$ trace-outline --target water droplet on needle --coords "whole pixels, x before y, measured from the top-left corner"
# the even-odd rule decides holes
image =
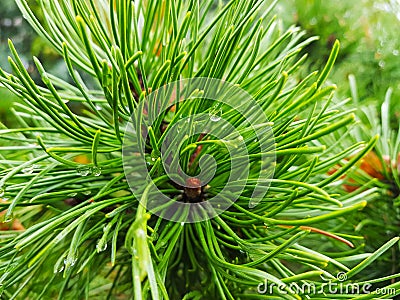
[[[94,176],[100,176],[101,174],[101,168],[97,167],[93,167],[92,170]]]
[[[24,168],[20,171],[22,171],[22,173],[27,174],[32,174],[34,170],[35,166],[36,165],[31,165],[29,166],[28,166]]]
[[[90,172],[90,168],[86,166],[82,166],[84,167],[78,167],[77,170],[78,174],[82,176],[87,176]]]
[[[214,110],[210,111],[209,116],[210,116],[210,120],[213,122],[217,122],[221,120],[222,116],[222,110],[220,109],[212,109]]]

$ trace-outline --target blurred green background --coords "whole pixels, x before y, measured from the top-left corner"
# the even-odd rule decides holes
[[[49,72],[62,78],[67,78],[67,70],[63,61],[60,57],[43,39],[39,37],[24,19],[14,0],[1,0],[0,17],[0,66],[5,70],[10,71],[8,60],[10,53],[8,46],[8,39],[11,39],[20,55],[21,59],[25,65],[28,71],[36,82],[40,82],[39,75],[34,66],[32,57],[37,56],[43,63],[46,68]],[[12,103],[20,100],[0,85],[0,121],[7,125],[12,124],[12,119],[8,113]],[[37,15],[42,16],[35,1],[30,1],[32,6],[36,8],[35,11]]]
[[[350,92],[348,74],[354,74],[357,80],[359,99],[366,101],[374,101],[378,104],[382,103],[386,92],[389,87],[393,87],[392,106],[394,124],[398,124],[400,112],[400,104],[398,100],[400,96],[400,39],[399,35],[400,25],[400,0],[376,0],[340,1],[306,0],[284,0],[279,2],[277,9],[279,17],[282,17],[286,25],[294,23],[307,31],[307,36],[320,36],[320,40],[303,51],[309,53],[310,68],[315,69],[325,62],[335,39],[339,39],[341,43],[341,50],[330,80],[338,85],[338,97],[350,97]]]

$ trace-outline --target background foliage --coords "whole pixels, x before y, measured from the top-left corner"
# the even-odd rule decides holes
[[[386,91],[390,86],[393,90],[393,100],[391,104],[391,120],[396,128],[400,110],[400,102],[396,100],[400,97],[400,70],[398,66],[400,62],[400,41],[398,37],[398,29],[400,25],[400,6],[397,0],[384,0],[374,1],[370,0],[352,1],[292,0],[279,1],[278,11],[287,24],[296,23],[307,30],[309,36],[316,35],[320,37],[319,41],[310,45],[305,51],[310,52],[311,65],[321,65],[328,55],[335,39],[339,39],[342,43],[341,51],[331,77],[332,81],[338,83],[338,94],[342,97],[348,97],[350,93],[350,85],[347,77],[352,73],[356,76],[358,84],[358,96],[360,101],[371,101],[379,105],[384,101]]]

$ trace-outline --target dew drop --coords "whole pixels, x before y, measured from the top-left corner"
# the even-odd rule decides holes
[[[254,208],[258,203],[258,201],[254,200],[250,200],[249,204],[249,208]]]
[[[210,119],[213,122],[217,122],[221,120],[222,110],[220,109],[221,110],[214,111],[209,113]]]
[[[78,195],[76,194],[78,193],[74,192],[67,195],[69,197],[74,197]]]
[[[392,51],[392,53],[394,56],[398,56],[399,54],[399,50],[396,49]]]
[[[210,120],[214,122],[217,122],[221,120],[221,117],[216,115],[212,115],[211,117],[210,115]]]
[[[94,176],[100,176],[101,174],[101,168],[97,167],[93,167],[92,170]]]
[[[24,168],[20,171],[22,171],[22,173],[27,174],[32,174],[34,170],[35,166],[36,165],[31,165],[29,166],[28,166]]]
[[[54,267],[54,273],[61,273],[64,269],[64,264],[60,263],[57,263]]]
[[[102,106],[98,105],[95,106],[96,110],[101,111],[103,109]]]
[[[98,253],[105,251],[107,248],[107,243],[102,241],[103,240],[99,240],[96,246],[96,249]]]
[[[77,260],[77,257],[66,257],[68,258],[64,259],[64,264],[66,268],[74,266]]]
[[[87,196],[91,194],[91,190],[86,190],[88,191],[83,191],[82,194]]]
[[[14,218],[13,214],[8,215],[7,213],[4,217],[3,221],[1,222],[6,223],[7,223],[11,222]]]
[[[0,197],[4,196],[5,194],[5,188],[4,187],[0,187]]]
[[[385,66],[385,62],[382,60],[380,60],[379,63],[379,67],[383,69]]]
[[[83,167],[81,167],[77,168],[77,171],[79,175],[83,176],[87,176],[90,172],[90,168],[85,166]]]
[[[183,222],[181,222],[181,226],[184,226],[185,223]]]

